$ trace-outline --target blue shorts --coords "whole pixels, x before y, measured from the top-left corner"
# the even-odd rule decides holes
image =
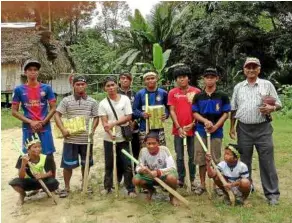
[[[55,151],[55,150],[52,133],[50,130],[44,130],[46,131],[42,132],[37,133],[37,134],[41,141],[42,151],[42,153],[46,155],[50,155],[54,153]],[[27,153],[27,150],[24,145],[25,145],[25,141],[29,138],[31,140],[33,134],[31,130],[27,129],[22,129],[23,131],[23,152],[26,153]]]
[[[62,158],[61,164],[61,168],[69,169],[73,169],[79,166],[79,156],[77,155],[80,155],[81,160],[81,164],[84,168],[85,165],[87,148],[87,144],[78,144],[64,143]],[[92,166],[93,164],[92,152],[93,150],[93,143],[92,145],[91,143],[90,148],[89,165]]]

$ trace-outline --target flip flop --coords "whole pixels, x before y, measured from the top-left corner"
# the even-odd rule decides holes
[[[33,190],[35,191],[31,191],[26,194],[26,197],[31,197],[39,193],[39,190]]]
[[[62,198],[66,198],[68,195],[69,193],[70,192],[65,189],[61,190],[59,193],[59,197]]]
[[[206,189],[201,187],[198,187],[195,191],[196,196],[197,195],[201,195],[206,192]]]

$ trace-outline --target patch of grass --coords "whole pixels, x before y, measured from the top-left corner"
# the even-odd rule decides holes
[[[21,127],[22,123],[21,121],[11,115],[11,109],[10,109],[5,108],[1,109],[1,130],[4,130],[19,127],[17,128]]]
[[[259,169],[258,155],[255,149],[253,159],[253,176],[255,180],[257,191],[249,197],[250,203],[254,206],[251,208],[244,208],[240,206],[237,206],[233,208],[222,203],[221,199],[217,197],[210,201],[207,200],[207,196],[205,197],[190,196],[186,197],[191,203],[191,213],[185,212],[182,218],[188,222],[202,222],[203,220],[207,222],[236,222],[241,223],[264,222],[291,222],[292,204],[291,200],[292,196],[290,186],[292,182],[290,178],[292,166],[291,141],[290,139],[292,134],[292,120],[284,116],[275,116],[272,123],[274,130],[273,134],[275,161],[279,179],[281,196],[280,197],[280,203],[277,207],[272,207],[267,204],[262,191]],[[224,126],[224,133],[223,146],[232,141],[229,136],[229,130],[230,124],[228,119]],[[175,159],[175,154],[173,142],[173,136],[170,134],[166,134],[167,141],[167,145]],[[165,126],[167,133],[171,132],[172,124],[170,120],[168,120]],[[196,178],[198,179],[198,167]],[[180,214],[179,210],[176,215]],[[185,194],[182,191],[181,194]]]

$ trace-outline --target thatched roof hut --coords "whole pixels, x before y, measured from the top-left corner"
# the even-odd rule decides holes
[[[60,73],[64,73],[71,72],[73,65],[67,53],[65,45],[49,37],[50,44],[55,45],[56,57],[52,59],[48,57],[48,50],[42,40],[44,36],[48,37],[48,31],[37,31],[34,27],[22,28],[10,28],[2,27],[1,32],[2,37],[1,42],[1,57],[2,73],[3,71],[3,67],[8,66],[17,66],[21,69],[15,69],[20,71],[21,73],[15,74],[20,76],[22,72],[21,68],[25,60],[30,59],[35,59],[39,60],[42,65],[39,78],[41,80],[50,80],[57,77]]]

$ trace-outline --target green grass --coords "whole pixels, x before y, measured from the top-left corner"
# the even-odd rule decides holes
[[[12,128],[21,127],[21,121],[11,115],[11,109],[1,109],[1,130],[11,129]]]
[[[236,207],[232,208],[223,204],[218,198],[210,204],[206,195],[202,200],[198,202],[198,197],[191,196],[191,198],[187,197],[191,202],[193,206],[191,216],[199,222],[203,219],[207,222],[236,222],[240,223],[257,222],[292,222],[291,214],[292,212],[292,196],[291,187],[292,181],[291,177],[292,161],[291,145],[292,127],[292,119],[281,116],[276,116],[272,123],[274,130],[273,134],[274,144],[275,161],[279,179],[281,196],[280,199],[280,205],[273,207],[268,206],[263,195],[261,185],[260,183],[258,157],[256,151],[254,152],[253,167],[254,171],[253,173],[257,186],[258,190],[253,194],[249,198],[253,206],[253,208]],[[233,141],[229,137],[229,121],[226,121],[224,128],[224,133],[223,146]],[[167,145],[174,156],[175,157],[173,142],[173,136],[170,134],[166,134],[167,138]],[[169,120],[166,125],[166,132],[171,132],[172,125]]]
[[[63,205],[65,213],[67,208],[74,209],[75,206],[82,207],[83,217],[79,216],[70,222],[211,222],[218,223],[222,222],[229,223],[252,223],[256,222],[263,223],[269,222],[278,223],[291,223],[292,203],[292,194],[291,190],[292,180],[291,176],[292,164],[291,142],[292,130],[292,120],[281,116],[276,116],[272,123],[274,128],[275,160],[279,178],[281,196],[279,205],[275,207],[271,207],[267,204],[263,195],[259,176],[258,157],[256,151],[254,154],[253,167],[254,171],[253,174],[256,185],[257,191],[249,197],[250,201],[253,206],[252,208],[244,208],[239,206],[233,207],[224,205],[219,198],[208,199],[208,195],[197,196],[193,195],[185,197],[190,201],[190,211],[183,206],[175,208],[165,201],[157,200],[150,204],[147,204],[142,197],[135,199],[130,199],[123,196],[115,200],[114,195],[107,196],[103,196],[99,193],[102,187],[103,181],[104,166],[103,161],[103,150],[101,145],[94,149],[94,159],[103,162],[96,162],[91,180],[92,186],[95,192],[94,195],[88,198],[83,198],[79,192],[71,193]],[[11,116],[10,110],[2,109],[1,113],[2,117],[2,130],[21,126],[19,121],[15,118]],[[170,120],[167,120],[166,126],[167,145],[175,158],[173,142],[173,136],[170,134],[172,125]],[[223,144],[225,145],[231,141],[228,135],[229,125],[229,121],[227,121],[224,128],[224,137]],[[180,194],[186,195],[184,189],[179,189]]]

